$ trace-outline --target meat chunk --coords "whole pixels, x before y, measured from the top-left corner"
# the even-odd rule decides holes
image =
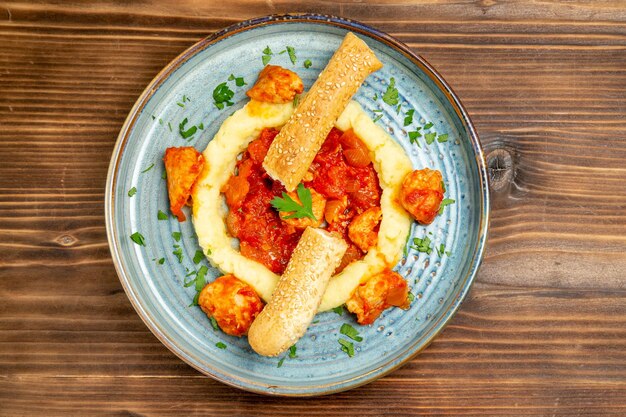
[[[309,226],[314,227],[319,227],[323,221],[326,204],[326,199],[312,188],[308,190],[311,192],[312,202],[312,212],[316,219],[315,220],[309,217],[295,218],[287,218],[291,213],[282,211],[279,213],[282,221],[289,225],[290,225],[297,229],[304,229]],[[288,194],[293,200],[299,204],[302,204],[296,192],[289,192]]]
[[[408,287],[407,283],[402,276],[388,269],[373,276],[358,286],[346,303],[346,305],[349,311],[356,314],[358,323],[362,325],[372,324],[380,315],[384,310],[392,306],[396,306],[407,310],[411,304],[408,298]]]
[[[362,250],[362,251],[367,252],[371,247],[376,246],[378,238],[377,228],[382,218],[382,211],[380,207],[372,207],[358,215],[353,219],[348,227],[348,236],[352,242]]]
[[[441,173],[437,170],[426,169],[416,170],[410,173],[405,177],[401,186],[399,201],[402,206],[421,224],[431,224],[438,213],[444,192]]]
[[[188,204],[193,187],[204,166],[204,159],[201,153],[192,147],[171,147],[166,149],[164,159],[163,157],[167,178],[168,192],[171,212],[177,217],[179,222],[185,221],[186,217],[182,211],[182,207]]]
[[[201,308],[209,317],[213,317],[216,321],[218,325],[225,333],[235,336],[241,336],[246,334],[251,324],[264,307],[263,303],[252,287],[237,278],[233,275],[226,275],[218,278],[213,282],[205,286],[202,290],[198,299],[198,303]]]
[[[285,103],[293,101],[296,94],[302,93],[304,89],[302,81],[298,75],[294,72],[279,66],[267,65],[263,69],[259,74],[257,81],[251,89],[246,92],[249,97],[258,101],[274,103]]]

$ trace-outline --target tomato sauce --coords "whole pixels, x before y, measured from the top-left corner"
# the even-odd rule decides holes
[[[273,140],[278,133],[277,129],[264,129],[258,138],[252,142],[237,164],[237,173],[231,177],[222,190],[225,195],[229,211],[226,221],[230,234],[240,240],[240,250],[243,255],[261,263],[277,274],[282,274],[303,232],[281,221],[278,213],[269,202],[276,196],[281,197],[286,190],[279,181],[272,180],[262,167],[262,162]],[[304,181],[304,185],[315,190],[327,199],[327,230],[340,233],[350,245],[338,270],[353,261],[363,257],[364,253],[349,240],[347,232],[351,219],[371,207],[380,205],[381,190],[376,172],[367,155],[367,149],[351,130],[343,132],[333,127],[315,158]],[[334,207],[333,215],[329,217],[328,209]]]

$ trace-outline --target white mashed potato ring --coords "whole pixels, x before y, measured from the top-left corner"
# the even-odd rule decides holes
[[[206,162],[204,171],[198,180],[193,193],[193,221],[200,245],[212,264],[225,273],[230,273],[252,286],[265,301],[269,300],[279,276],[260,263],[244,256],[238,251],[238,241],[228,234],[225,221],[228,209],[220,190],[234,171],[238,155],[246,150],[250,142],[257,138],[263,128],[279,128],[285,124],[294,110],[292,103],[275,104],[252,101],[226,119],[203,153]],[[388,267],[392,267],[400,260],[412,220],[408,213],[394,201],[403,179],[412,169],[411,163],[404,151],[382,128],[374,123],[356,102],[351,101],[335,124],[338,129],[345,131],[351,128],[368,148],[382,188],[381,205],[383,216],[379,230],[377,246],[369,251],[363,259],[352,262],[340,273],[331,278],[318,311],[324,311],[344,304],[359,283]]]

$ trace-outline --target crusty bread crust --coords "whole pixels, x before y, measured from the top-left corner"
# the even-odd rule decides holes
[[[263,162],[263,167],[273,179],[281,181],[288,191],[293,191],[301,181],[336,120],[368,75],[382,67],[382,63],[378,60],[372,50],[360,39],[349,31],[340,46],[334,54],[327,65],[288,121],[274,140]]]
[[[347,249],[347,244],[343,239],[334,236],[324,230],[308,227],[304,232],[295,249],[284,273],[279,280],[270,300],[251,325],[248,334],[248,339],[251,346],[259,355],[270,356],[276,356],[283,352],[295,343],[306,331],[316,313],[331,276]]]

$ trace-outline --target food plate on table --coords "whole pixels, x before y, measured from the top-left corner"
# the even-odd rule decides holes
[[[112,157],[107,184],[106,205],[107,232],[114,262],[127,295],[146,324],[169,349],[198,370],[225,383],[250,391],[280,395],[319,395],[348,389],[369,382],[401,365],[426,346],[451,318],[467,293],[481,260],[487,228],[489,204],[485,165],[478,138],[465,111],[446,83],[429,65],[392,37],[359,23],[334,17],[300,14],[259,18],[234,25],[192,46],[172,62],[153,80],[134,106],[121,131]],[[284,148],[289,132],[309,132],[311,113],[332,111],[331,88],[342,89],[369,59],[376,61],[332,117],[318,119],[313,126],[324,125],[315,149],[307,149],[309,140]],[[236,326],[219,310],[226,283],[241,290],[232,300],[248,303]],[[299,303],[310,304],[299,333],[278,343],[282,332],[266,337],[284,323]],[[387,280],[384,307],[371,313],[366,287],[376,280]],[[278,79],[290,74],[302,83],[286,96],[270,82],[272,69]],[[346,52],[343,61],[336,59],[350,39],[373,55],[348,63],[357,49]],[[307,280],[324,268],[319,286],[305,298],[297,294]],[[410,206],[418,193],[432,212]],[[335,62],[345,64],[349,72],[335,71],[336,80],[328,77]],[[413,189],[410,199],[405,188],[427,183],[435,190]],[[343,150],[334,166],[326,163],[336,149]],[[318,242],[311,252],[303,241]],[[315,251],[328,243],[328,253]]]

